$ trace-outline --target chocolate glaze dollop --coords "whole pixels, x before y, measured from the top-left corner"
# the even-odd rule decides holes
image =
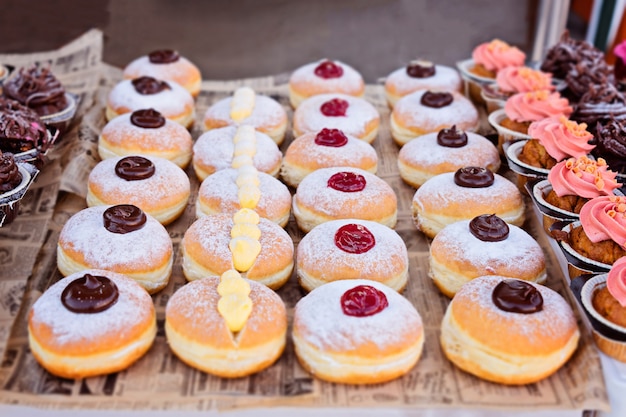
[[[132,124],[138,127],[148,129],[156,129],[161,127],[165,125],[166,119],[161,113],[156,110],[151,108],[152,109],[142,109],[134,111],[130,116],[130,120]]]
[[[462,130],[456,128],[456,125],[454,125],[450,128],[446,128],[439,131],[437,137],[437,141],[438,145],[446,147],[457,148],[462,147],[467,145],[468,141],[468,137],[466,133]]]
[[[147,220],[146,214],[139,208],[130,204],[121,204],[107,208],[103,214],[104,227],[111,233],[124,234],[139,230],[144,226]]]
[[[509,234],[509,228],[506,222],[494,214],[485,214],[476,217],[471,220],[469,224],[469,229],[472,235],[478,239],[487,242],[496,242],[506,240]]]
[[[66,108],[68,104],[65,94],[65,90],[61,83],[52,73],[49,67],[35,65],[21,68],[17,74],[8,79],[3,85],[4,94],[8,97],[17,101],[36,111],[41,116],[57,113]]]
[[[505,279],[498,284],[494,289],[492,295],[492,300],[497,307],[501,310],[514,313],[529,314],[541,311],[543,307],[543,298],[540,292],[534,286],[527,282],[521,280],[509,279]]]
[[[621,173],[626,173],[626,121],[620,121],[613,119],[603,125],[596,126],[594,138],[589,142],[597,146],[590,152],[597,158],[604,158],[611,170]]]
[[[156,64],[164,64],[176,62],[180,59],[180,55],[177,51],[169,49],[161,49],[163,50],[158,50],[150,52],[148,56],[150,62]]]
[[[595,134],[595,128],[598,123],[603,124],[612,119],[622,121],[626,120],[626,96],[619,91],[613,84],[607,83],[600,85],[591,85],[586,93],[582,96],[570,118],[580,123],[586,123],[591,132]]]
[[[14,158],[13,154],[9,153],[4,153],[0,152],[0,192],[4,193],[10,191],[14,189],[21,183],[22,179],[22,175],[19,170]]]
[[[120,159],[115,166],[115,172],[117,176],[125,180],[130,181],[144,180],[153,176],[155,172],[155,167],[152,161],[142,156],[130,156]]]
[[[436,72],[435,66],[432,62],[420,60],[415,60],[410,62],[406,69],[407,75],[413,78],[426,78],[434,76]]]
[[[577,63],[587,61],[594,61],[600,59],[604,59],[604,53],[587,42],[573,39],[569,37],[569,31],[565,30],[557,44],[556,44],[547,51],[546,56],[540,68],[542,71],[552,73],[554,78],[564,79],[571,68]]]
[[[480,167],[465,167],[457,170],[454,175],[454,181],[456,185],[468,188],[484,188],[493,185],[495,178],[494,174],[486,168]]]
[[[594,61],[582,61],[572,66],[565,77],[565,89],[559,92],[571,102],[575,103],[579,101],[583,95],[589,91],[590,86],[596,86],[608,83],[615,84],[615,79],[613,72],[604,59]]]
[[[157,94],[163,91],[171,89],[171,88],[167,82],[155,79],[155,78],[147,76],[143,76],[132,80],[131,82],[135,89],[139,94],[146,95],[150,95]]]
[[[119,292],[115,283],[107,277],[87,274],[72,281],[63,291],[61,295],[61,302],[67,309],[73,312],[91,314],[101,312],[106,310],[113,306],[117,301],[119,297]]]
[[[37,148],[46,149],[48,142],[48,133],[43,122],[35,111],[16,101],[2,97],[0,97],[0,149],[4,152],[18,153]]]
[[[437,92],[427,91],[421,96],[420,103],[425,106],[433,108],[441,108],[450,105],[453,101],[453,96],[448,92]]]

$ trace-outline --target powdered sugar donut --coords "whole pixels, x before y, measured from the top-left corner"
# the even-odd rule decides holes
[[[146,353],[151,346],[156,335],[156,315],[152,300],[148,293],[130,278],[114,272],[95,269],[87,269],[71,275],[57,282],[45,291],[32,306],[28,318],[29,345],[35,359],[49,372],[63,378],[77,379],[117,372],[125,369]]]
[[[68,219],[60,233],[57,248],[57,267],[64,277],[88,269],[103,269],[123,274],[135,280],[151,294],[167,286],[173,263],[173,245],[167,230],[158,221],[135,206],[126,204],[111,206],[96,206],[81,210]]]
[[[193,146],[193,157],[192,162],[196,175],[201,181],[217,171],[231,167],[233,159],[234,146],[233,139],[237,131],[237,127],[233,126],[222,127],[224,128],[213,129],[204,133],[198,138]],[[276,177],[279,173],[282,159],[282,154],[274,141],[268,136],[262,132],[256,131],[256,151],[252,159],[255,167],[260,171]]]
[[[354,219],[328,221],[317,226],[304,236],[297,246],[296,269],[300,285],[308,291],[333,281],[349,279],[367,279],[380,282],[398,291],[402,291],[407,283],[408,275],[408,255],[406,246],[402,238],[393,230],[376,222]]]
[[[98,152],[101,159],[105,159],[120,156],[142,155],[159,157],[167,159],[175,163],[182,168],[186,167],[191,159],[193,141],[191,135],[187,129],[181,125],[166,118],[154,109],[142,109],[121,115],[108,122],[103,128],[98,138]]]
[[[378,159],[375,149],[367,143],[352,136],[345,134],[337,129],[323,129],[318,133],[306,133],[294,140],[287,149],[282,162],[281,177],[290,186],[297,187],[304,177],[317,169],[330,167],[345,166],[356,167],[375,174],[378,166]]]
[[[133,204],[165,225],[170,223],[181,215],[185,209],[190,196],[190,183],[189,179],[183,170],[171,161],[162,158],[137,156],[111,158],[102,161],[95,166],[89,175],[88,181],[87,206],[126,204]]]
[[[293,339],[297,356],[303,367],[320,379],[339,383],[362,384],[380,383],[394,379],[408,372],[420,358],[424,341],[424,330],[420,315],[409,301],[392,289],[378,282],[367,280],[340,280],[320,286],[298,301],[294,310]]]
[[[319,61],[307,64],[296,69],[291,75],[289,81],[289,95],[291,104],[295,109],[304,100],[313,95],[329,93],[338,93],[345,94],[357,97],[363,97],[365,89],[365,84],[361,74],[352,67],[340,61],[324,59]]]
[[[325,128],[338,129],[347,134],[358,138],[372,144],[377,135],[380,123],[380,115],[374,106],[364,99],[350,96],[345,94],[334,93],[332,94],[321,94],[313,96],[303,101],[294,112],[293,123],[294,137],[298,137],[306,133],[312,132],[316,133]]]
[[[455,91],[441,91],[419,90],[405,96],[397,102],[392,111],[390,120],[392,137],[400,146],[419,136],[456,125],[460,130],[473,131],[479,126],[479,115],[471,101],[461,94]]]
[[[329,220],[346,219],[360,219],[374,221],[393,228],[397,220],[397,198],[391,186],[375,175],[361,169],[348,167],[335,167],[318,169],[305,177],[299,185],[293,198],[292,210],[298,225],[301,230],[308,232],[316,226]]]
[[[106,114],[107,120],[111,120],[122,114],[132,112],[136,110],[153,108],[167,118],[188,128],[193,124],[195,117],[195,105],[194,100],[190,93],[178,84],[171,81],[167,82],[150,77],[144,76],[131,80],[124,80],[115,85],[107,97]]]
[[[219,213],[233,214],[241,208],[239,196],[239,188],[237,184],[238,170],[230,168],[216,172],[205,179],[200,186],[196,203],[196,213],[197,217]],[[287,225],[291,208],[291,194],[286,186],[277,179],[267,174],[260,172],[258,173],[260,193],[259,201],[254,209],[261,217],[266,218],[283,227]]]

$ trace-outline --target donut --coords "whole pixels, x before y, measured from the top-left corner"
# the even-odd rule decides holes
[[[229,246],[231,239],[231,234],[234,224],[233,216],[226,214],[213,214],[198,218],[187,230],[182,240],[183,272],[187,280],[191,281],[209,276],[220,275],[226,271],[233,268],[233,254]],[[292,239],[283,228],[267,219],[261,217],[258,222],[260,251],[253,264],[243,275],[247,278],[264,284],[273,289],[277,289],[289,279],[294,266],[294,247]]]
[[[361,278],[380,282],[397,291],[403,291],[408,279],[408,253],[405,243],[398,233],[386,226],[371,221],[351,219],[329,221],[318,225],[302,238],[297,247],[296,258],[296,272],[300,284],[305,290],[310,291],[324,284],[338,280]]]
[[[132,204],[138,207],[146,213],[152,216],[162,224],[167,225],[176,219],[185,211],[190,195],[190,182],[185,172],[173,162],[162,158],[142,156],[126,156],[106,159],[100,162],[93,168],[88,177],[87,202],[88,207],[101,205]]]
[[[210,106],[204,114],[203,123],[205,130],[209,130],[228,126],[251,125],[258,131],[268,135],[278,146],[283,142],[288,122],[286,111],[279,102],[268,96],[257,94],[250,87],[242,87],[235,91],[233,95],[219,100]]]
[[[211,374],[227,378],[243,377],[260,371],[268,367],[278,359],[286,346],[287,318],[285,306],[279,296],[270,289],[255,281],[247,280],[251,308],[249,316],[241,329],[233,333],[218,309],[221,298],[220,276],[210,276],[188,283],[174,293],[167,304],[165,314],[165,331],[169,347],[186,364]]]
[[[193,142],[191,134],[181,125],[166,118],[154,109],[141,109],[130,113],[126,113],[115,118],[108,122],[102,129],[98,139],[98,154],[102,160],[119,156],[143,155],[159,157],[170,160],[182,168],[188,165],[192,157],[192,150]]]
[[[503,384],[525,384],[537,382],[558,370],[570,357],[576,349],[580,334],[571,307],[561,295],[545,286],[521,280],[499,276],[483,276],[470,281],[459,290],[448,306],[441,325],[441,346],[446,357],[459,368],[482,379]]]
[[[167,230],[154,218],[135,206],[128,204],[121,205],[89,207],[78,212],[69,218],[60,232],[57,248],[57,265],[60,272],[66,276],[88,269],[103,269],[123,274],[135,280],[150,293],[155,293],[166,286],[172,271],[173,257],[173,245]]]
[[[446,226],[457,221],[471,219],[482,214],[495,214],[509,224],[521,227],[525,218],[525,208],[523,199],[519,190],[512,182],[501,176],[481,167],[464,167],[455,172],[440,174],[426,181],[415,193],[412,200],[412,216],[416,227],[428,237],[433,238]]]
[[[453,172],[462,167],[471,166],[484,167],[495,173],[500,167],[500,157],[497,147],[490,141],[481,135],[457,129],[454,124],[451,128],[447,128],[420,136],[417,140],[413,140],[403,145],[398,154],[398,168],[400,177],[409,185],[418,188],[428,180],[436,175],[448,172]]]
[[[456,125],[458,129],[469,131],[476,130],[479,124],[479,113],[469,99],[455,91],[441,91],[419,90],[398,100],[391,113],[390,124],[392,137],[397,144],[403,145],[419,136]]]
[[[231,167],[234,155],[235,147],[234,141],[238,128],[234,126],[228,126],[221,128],[213,129],[204,133],[198,138],[193,146],[193,155],[192,162],[194,170],[199,180],[202,181],[208,176],[222,169]],[[276,144],[270,137],[256,130],[255,135],[255,141],[256,149],[252,157],[254,166],[260,171],[275,177],[279,175],[282,159],[282,153]]]
[[[113,87],[109,93],[106,102],[106,119],[109,121],[120,115],[142,109],[154,108],[166,118],[178,123],[187,128],[191,127],[195,118],[195,105],[194,100],[190,93],[177,83],[171,81],[167,82],[146,76],[142,76],[138,78],[122,80]]]
[[[157,331],[155,309],[151,298],[147,292],[133,280],[115,272],[96,269],[88,269],[73,274],[57,282],[46,290],[34,303],[28,314],[28,339],[31,352],[39,364],[49,372],[62,378],[77,379],[112,373],[126,369],[147,352],[153,343]]]
[[[374,106],[364,99],[338,93],[321,94],[310,97],[302,102],[294,112],[293,121],[293,129],[294,137],[298,137],[306,133],[316,133],[325,128],[338,129],[347,134],[358,138],[368,143],[372,143],[376,139],[380,123],[380,115]]]
[[[510,277],[544,284],[547,278],[545,257],[542,249],[535,239],[522,229],[513,225],[509,225],[497,216],[490,214],[484,214],[469,220],[461,220],[445,227],[433,238],[429,252],[429,275],[442,293],[451,298],[455,295],[464,284],[477,277],[487,275],[496,275]]]
[[[293,198],[292,210],[298,226],[303,232],[308,232],[316,226],[329,220],[344,219],[350,218],[375,221],[389,227],[394,227],[397,220],[397,198],[391,186],[375,175],[361,169],[348,167],[320,168],[306,176],[299,185]]]
[[[420,358],[424,341],[424,330],[421,317],[413,305],[405,298],[394,290],[381,283],[368,280],[357,279],[335,281],[318,287],[297,302],[295,309],[292,335],[297,357],[302,366],[316,377],[331,382],[355,384],[371,384],[389,381],[405,374],[413,368]]]
[[[306,133],[292,141],[286,151],[281,165],[281,177],[286,184],[296,188],[305,176],[314,171],[321,168],[344,166],[360,168],[373,174],[377,171],[378,159],[375,149],[367,143],[352,136],[344,134],[341,130],[325,128],[316,133]]]
[[[387,76],[384,83],[385,96],[390,107],[393,108],[396,102],[403,97],[418,90],[455,91],[461,92],[463,84],[459,73],[453,68],[441,65],[437,65],[425,60],[413,60],[408,65],[394,71]]]
[[[291,74],[288,85],[290,102],[293,107],[297,108],[301,102],[307,98],[317,94],[334,93],[338,93],[345,94],[357,97],[363,97],[365,90],[365,84],[362,75],[352,67],[340,61],[325,59],[304,65],[298,68]]]
[[[240,189],[237,184],[240,176],[240,170],[229,168],[219,171],[207,177],[200,185],[196,202],[196,213],[198,217],[220,213],[233,214],[241,208],[240,196]],[[266,218],[282,227],[286,226],[289,220],[292,199],[290,191],[282,182],[268,174],[258,172],[258,176],[260,195],[257,203],[254,209],[261,217]]]
[[[123,70],[123,78],[128,79],[134,79],[143,76],[149,76],[160,80],[176,82],[188,91],[193,97],[197,97],[200,91],[202,78],[200,71],[197,66],[174,50],[167,49],[153,51],[146,55],[137,58],[129,63]]]

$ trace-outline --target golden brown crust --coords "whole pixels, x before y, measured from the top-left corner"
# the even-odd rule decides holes
[[[531,122],[518,122],[506,117],[500,123],[501,126],[510,130],[521,133],[526,134],[528,133],[528,126],[529,128]]]
[[[529,139],[523,147],[518,157],[520,161],[535,167],[547,169],[551,169],[557,163],[556,159],[550,156],[543,145],[541,145],[540,141],[536,139]]]
[[[469,73],[470,72],[481,77],[490,78],[495,79],[497,74],[496,71],[490,70],[489,70],[482,64],[477,63],[473,67],[469,69]]]
[[[621,305],[610,293],[607,287],[605,287],[594,291],[592,298],[592,304],[595,310],[605,318],[613,323],[626,328],[626,308]]]
[[[567,195],[560,197],[553,191],[555,190],[551,190],[548,194],[544,196],[545,201],[550,204],[563,210],[574,213],[579,214],[582,207],[589,199],[574,195]]]
[[[583,256],[599,262],[611,265],[618,259],[626,255],[626,251],[615,242],[611,240],[605,240],[597,243],[591,242],[583,230],[582,226],[572,228],[569,234],[569,243],[574,250]]]

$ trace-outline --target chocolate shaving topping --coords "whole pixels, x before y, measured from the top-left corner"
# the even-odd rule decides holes
[[[91,314],[107,310],[115,304],[119,297],[119,292],[115,283],[107,277],[103,276],[96,276],[87,273],[82,277],[76,279],[69,284],[63,291],[61,295],[61,302],[67,309],[73,312]]]
[[[605,124],[596,126],[594,138],[590,142],[596,146],[591,152],[596,158],[601,157],[605,159],[611,170],[626,174],[626,120],[619,121],[615,119],[611,119]]]
[[[147,215],[139,208],[130,204],[122,204],[109,207],[104,211],[103,216],[104,227],[111,233],[124,234],[132,232],[141,229],[147,221]]]
[[[154,129],[162,127],[166,124],[166,118],[160,113],[154,109],[143,109],[134,111],[131,115],[130,118],[131,123],[136,126],[147,129]]]
[[[586,123],[594,134],[597,123],[603,124],[613,119],[620,121],[626,120],[626,97],[617,89],[615,85],[609,83],[605,83],[601,85],[590,85],[587,92],[582,96],[570,118],[580,123]]]
[[[0,150],[4,152],[19,153],[27,151],[35,148],[42,149],[47,148],[48,140],[48,133],[43,122],[35,111],[15,101],[0,96]]]
[[[121,159],[115,164],[115,172],[117,176],[128,181],[144,180],[153,176],[155,172],[155,165],[148,159],[141,156],[129,156]]]
[[[486,168],[480,167],[464,167],[456,171],[454,175],[454,181],[456,185],[468,188],[482,188],[491,186],[495,180],[494,174]]]
[[[459,148],[464,146],[468,144],[468,139],[467,134],[463,131],[456,128],[456,125],[454,125],[450,128],[446,128],[439,131],[437,137],[437,143],[441,146],[455,148]]]
[[[68,104],[65,94],[65,90],[60,82],[52,73],[49,67],[41,67],[33,64],[33,66],[21,68],[15,75],[10,77],[3,85],[4,94],[8,97],[13,99],[35,110],[41,116],[57,113],[66,108]]]
[[[475,217],[469,222],[469,227],[471,234],[481,241],[490,242],[496,242],[506,240],[509,234],[509,228],[506,222],[494,214],[488,215],[486,214]]]
[[[560,41],[555,45],[549,49],[543,62],[540,68],[543,71],[552,73],[554,78],[564,79],[571,68],[578,63],[586,61],[593,62],[604,58],[604,53],[587,42],[573,39],[569,37],[569,32],[565,31],[562,35]]]
[[[164,81],[158,80],[152,77],[147,76],[143,76],[132,80],[131,82],[135,89],[139,94],[146,95],[150,95],[157,94],[165,90],[171,89],[168,83]]]
[[[14,158],[13,154],[9,153],[0,153],[0,192],[4,193],[10,191],[14,189],[21,183],[22,179],[22,175],[19,170]]]
[[[492,300],[499,309],[508,312],[527,314],[535,313],[542,310],[543,306],[543,298],[540,292],[534,286],[527,282],[521,280],[511,279],[505,279],[498,284],[494,289],[492,295]]]
[[[437,92],[427,91],[421,96],[420,103],[425,106],[433,108],[441,108],[450,105],[453,101],[453,96],[448,92]]]
[[[416,78],[425,78],[434,76],[436,72],[435,66],[432,62],[419,60],[415,60],[410,62],[406,69],[407,74],[411,77]]]
[[[157,50],[152,52],[148,55],[150,63],[159,64],[164,64],[176,62],[180,59],[180,55],[177,51],[169,49],[165,49],[161,50]]]

